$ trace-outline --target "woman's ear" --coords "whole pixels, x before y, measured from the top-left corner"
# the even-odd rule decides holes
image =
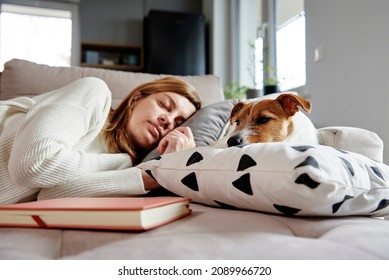
[[[128,101],[127,106],[128,107],[132,109],[132,107],[133,109],[135,105],[136,107],[137,102],[143,98],[143,96],[141,92],[140,91],[136,91],[135,93],[134,91]]]
[[[140,99],[142,96],[142,95],[141,91],[137,91],[132,94],[132,98],[130,99],[133,99],[135,101],[136,99],[136,101]]]

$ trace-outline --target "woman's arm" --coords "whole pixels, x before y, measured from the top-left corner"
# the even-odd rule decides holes
[[[144,186],[144,189],[147,191],[149,191],[157,188],[161,186],[150,176],[143,170],[141,170],[142,178]]]
[[[99,197],[116,196],[120,197],[146,194],[147,192],[146,186],[143,185],[142,174],[140,169],[136,167],[132,167],[121,170],[113,170],[90,173],[86,173],[72,179],[62,185],[51,188],[44,188],[39,191],[38,199],[48,199],[62,197]]]

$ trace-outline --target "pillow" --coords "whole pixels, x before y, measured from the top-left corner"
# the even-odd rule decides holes
[[[223,137],[229,126],[229,120],[232,108],[241,100],[238,99],[227,99],[227,100],[204,106],[181,126],[188,126],[191,128],[194,138],[197,147],[210,145],[222,137]],[[159,156],[159,153],[154,149],[141,161],[144,162]],[[253,99],[254,100],[274,99],[278,97],[281,93],[275,93]]]
[[[213,206],[251,210],[290,216],[340,216],[357,215],[384,216],[389,214],[389,189],[388,185],[389,175],[389,166],[356,153],[348,152],[322,145],[312,146],[301,146],[283,142],[276,143],[261,143],[223,149],[208,147],[202,147],[175,153],[168,154],[138,165],[156,179],[164,188],[178,195],[191,198],[195,202]]]
[[[230,99],[205,106],[199,110],[190,118],[185,122],[184,122],[182,126],[187,126],[191,128],[196,146],[205,146],[210,144],[218,140],[230,118],[230,113],[233,107],[238,101],[237,99]],[[158,156],[160,156],[154,148],[142,161],[147,161]]]

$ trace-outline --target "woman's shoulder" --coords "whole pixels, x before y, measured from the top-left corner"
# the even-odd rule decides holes
[[[107,84],[102,80],[98,78],[92,77],[86,77],[77,80],[65,86],[43,94],[34,97],[34,99],[37,103],[41,105],[59,104],[67,104],[75,106],[81,106],[81,107],[94,105],[95,104],[101,104],[105,107],[107,103],[111,104],[111,92],[109,89]]]

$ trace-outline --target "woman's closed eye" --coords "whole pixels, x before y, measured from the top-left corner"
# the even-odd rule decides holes
[[[167,102],[162,100],[159,100],[158,102],[160,106],[166,110],[166,111],[170,111],[170,108]]]
[[[168,95],[163,95],[158,99],[158,103],[161,108],[167,112],[167,114],[171,115],[174,128],[181,126],[186,120],[186,117],[182,114],[181,109],[183,109],[178,106],[177,107],[176,101],[172,99],[173,98]]]

